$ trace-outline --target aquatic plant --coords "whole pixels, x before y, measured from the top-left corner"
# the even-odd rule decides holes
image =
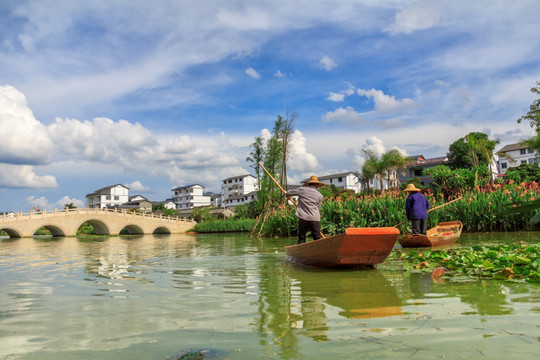
[[[444,269],[444,277],[463,280],[463,277],[470,278],[486,278],[535,282],[540,282],[540,244],[515,244],[513,245],[474,246],[470,249],[426,250],[414,250],[404,253],[398,250],[394,250],[388,259],[402,261],[404,270],[411,270],[432,271],[440,268]]]

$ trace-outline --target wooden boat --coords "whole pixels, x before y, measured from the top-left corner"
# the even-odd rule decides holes
[[[399,241],[402,247],[436,247],[454,244],[460,237],[463,225],[460,221],[452,221],[450,222],[443,222],[428,230],[426,235],[410,235],[400,238]]]
[[[347,228],[344,233],[300,244],[284,247],[288,260],[297,263],[310,266],[329,268],[332,267],[350,267],[373,266],[384,261],[388,257],[394,246],[400,233],[398,228],[393,227],[382,227],[378,228]]]

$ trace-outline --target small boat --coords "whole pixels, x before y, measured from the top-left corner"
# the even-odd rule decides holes
[[[381,227],[377,228],[347,228],[344,233],[300,244],[285,247],[287,259],[292,262],[304,265],[327,268],[336,267],[357,267],[368,266],[373,267],[386,259],[392,250],[399,236],[399,229],[392,227]]]
[[[399,242],[403,248],[410,247],[434,247],[450,245],[456,242],[460,237],[463,225],[460,221],[453,221],[449,222],[441,222],[436,226],[428,230],[426,235],[410,235],[400,238]]]

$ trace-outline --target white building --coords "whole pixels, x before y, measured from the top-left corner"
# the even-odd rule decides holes
[[[319,181],[326,184],[330,185],[334,185],[338,188],[342,190],[352,190],[356,193],[361,192],[362,188],[361,184],[357,176],[352,172],[344,172],[346,173],[341,173],[329,175],[326,175],[318,177]],[[310,179],[306,179],[300,182],[303,184],[310,180]]]
[[[253,191],[247,194],[231,195],[227,198],[227,199],[222,202],[222,207],[223,207],[227,208],[249,203],[255,200],[257,195],[257,191]]]
[[[539,155],[532,150],[526,145],[518,144],[510,144],[503,147],[498,153],[504,153],[509,157],[505,158],[504,156],[499,155],[498,165],[499,173],[504,174],[508,168],[512,167],[516,167],[524,163],[532,164],[535,163],[539,163],[540,161]],[[513,161],[509,160],[513,158]]]
[[[221,187],[221,206],[226,207],[240,205],[254,200],[257,192],[259,189],[257,178],[252,175],[248,174],[228,178],[223,181]]]
[[[86,195],[86,206],[89,208],[95,208],[116,207],[129,201],[129,190],[126,186],[119,184],[115,184],[117,185],[108,186],[95,191],[95,192]]]
[[[384,190],[389,190],[387,189],[391,188],[399,187],[400,182],[398,176],[398,172],[395,170],[390,170],[388,176],[383,178],[383,184]],[[375,176],[369,180],[369,188],[372,189],[376,190],[380,190],[381,184],[379,176]]]
[[[195,207],[208,206],[210,205],[210,196],[204,194],[203,192],[205,187],[201,185],[197,184],[188,185],[174,188],[172,190],[174,193],[172,197],[173,202],[176,204],[176,209],[184,210],[185,209],[191,209]]]

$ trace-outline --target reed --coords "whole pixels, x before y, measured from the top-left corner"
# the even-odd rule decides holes
[[[255,219],[251,219],[241,218],[238,219],[234,218],[227,218],[229,219],[207,221],[199,223],[195,226],[193,230],[197,232],[205,233],[216,232],[247,232],[251,230],[255,224]]]
[[[459,194],[463,199],[429,213],[428,227],[436,226],[440,222],[458,220],[462,221],[465,232],[521,231],[536,229],[529,221],[535,213],[506,214],[505,210],[510,207],[529,202],[540,198],[540,187],[536,182],[519,184],[513,183],[506,185],[492,185]],[[382,195],[358,196],[354,195],[340,196],[335,196],[325,199],[321,208],[321,230],[327,236],[343,232],[347,227],[391,227],[406,220],[405,209],[406,196],[403,192],[395,191],[390,191]],[[295,236],[297,228],[297,220],[295,216],[295,206],[282,205],[271,213],[263,230],[264,236]],[[429,201],[432,208],[444,204],[453,199],[447,199],[441,194],[434,194],[428,190],[424,193]],[[409,230],[410,224],[406,223],[400,228],[403,233]]]

